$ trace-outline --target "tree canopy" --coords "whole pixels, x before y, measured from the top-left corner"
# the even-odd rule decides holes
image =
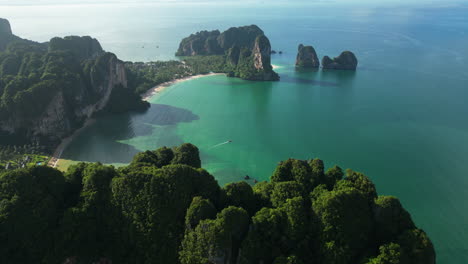
[[[261,182],[253,187],[245,182],[231,183],[221,188],[211,174],[201,168],[198,148],[189,143],[177,147],[139,153],[127,167],[116,168],[98,163],[82,163],[72,166],[64,173],[52,168],[41,166],[5,171],[0,174],[0,263],[87,263],[111,261],[115,263],[170,263],[193,264],[226,263],[257,264],[261,263],[288,264],[342,264],[428,264],[435,263],[434,248],[426,233],[416,227],[408,213],[397,198],[390,196],[378,196],[372,181],[364,174],[348,170],[346,177],[338,166],[327,170],[319,158],[306,161],[290,159],[279,164],[269,182]]]

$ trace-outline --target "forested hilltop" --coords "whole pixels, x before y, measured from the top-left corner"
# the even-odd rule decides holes
[[[73,166],[65,173],[49,167],[41,166],[3,172],[0,176],[0,263],[161,263],[204,264],[209,263],[296,264],[300,263],[345,264],[428,264],[435,263],[435,251],[425,232],[415,226],[409,214],[394,196],[378,196],[374,185],[365,175],[351,170],[344,172],[336,166],[326,170],[322,161],[317,159],[307,161],[290,159],[279,163],[268,182],[261,182],[252,187],[245,182],[232,183],[221,188],[212,175],[202,169],[198,149],[189,143],[172,149],[163,148],[138,154],[127,167],[117,168],[96,163],[83,163]]]
[[[0,100],[0,143],[9,145],[38,144],[52,147],[81,126],[88,118],[101,111],[116,112],[145,109],[147,106],[135,92],[134,88],[127,85],[127,71],[123,62],[118,59],[115,55],[104,51],[98,41],[90,37],[83,37],[71,36],[63,38],[53,38],[47,43],[38,43],[20,38],[14,35],[7,20],[0,20]]]

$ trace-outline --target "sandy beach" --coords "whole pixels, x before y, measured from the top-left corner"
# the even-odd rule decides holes
[[[48,166],[56,168],[61,158],[63,152],[70,142],[72,142],[74,138],[86,128],[90,125],[96,121],[93,119],[88,119],[82,127],[74,132],[72,135],[62,140],[55,150],[51,158],[48,163]],[[183,78],[177,79],[173,81],[163,83],[154,87],[146,92],[146,93],[142,95],[142,100],[147,101],[154,95],[160,92],[166,88],[177,83],[181,82],[209,76],[217,75],[221,75],[224,73],[210,73],[208,74],[203,74],[190,76]]]
[[[199,78],[204,77],[218,75],[224,75],[224,73],[210,73],[208,74],[203,74],[190,76],[178,79],[168,82],[163,83],[152,88],[142,95],[142,99],[147,102],[151,97],[160,92],[166,88],[172,85],[182,82]]]
[[[48,166],[55,168],[56,168],[59,161],[63,152],[70,142],[72,142],[74,138],[86,128],[95,122],[95,121],[96,120],[91,118],[86,121],[82,127],[77,130],[73,132],[73,134],[66,138],[62,140],[55,150],[51,158],[48,163]]]

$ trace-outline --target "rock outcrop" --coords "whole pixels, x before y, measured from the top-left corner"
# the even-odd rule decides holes
[[[254,75],[256,76],[250,80],[253,80],[265,81],[270,80],[279,80],[279,77],[277,73],[273,71],[271,63],[271,47],[270,43],[268,39],[265,35],[261,35],[256,38],[254,47],[252,53],[253,58],[254,62],[254,68],[261,74]]]
[[[0,36],[11,35],[12,35],[12,32],[10,24],[8,20],[1,18],[0,19]]]
[[[273,71],[271,64],[271,47],[270,42],[261,29],[255,25],[239,27],[233,27],[221,33],[217,30],[213,31],[202,31],[183,39],[175,56],[219,55],[225,55],[225,63],[226,73],[231,77],[237,77],[248,80],[265,81],[274,81],[279,80],[278,74]]]
[[[54,38],[48,44],[48,48],[44,48],[47,44],[41,44],[26,40],[12,43],[6,52],[4,58],[0,58],[0,68],[5,68],[5,64],[11,66],[8,72],[0,71],[0,80],[3,74],[27,76],[20,79],[25,81],[18,81],[0,82],[0,134],[8,138],[8,134],[22,139],[37,141],[44,145],[54,145],[77,129],[89,118],[96,113],[106,108],[114,97],[126,97],[117,99],[124,102],[118,104],[137,105],[140,100],[127,85],[127,76],[124,62],[120,61],[114,54],[105,52],[97,40],[90,37],[73,37]],[[15,53],[15,49],[27,48],[31,54]]]
[[[243,47],[250,49],[253,49],[255,44],[256,38],[259,36],[264,35],[264,32],[258,26],[254,25],[249,25],[251,26],[232,27],[220,34],[218,38],[218,42],[222,49],[226,50],[234,46]]]
[[[1,18],[0,19],[0,51],[1,51],[5,50],[8,44],[13,41],[19,39],[19,38],[13,35],[12,32],[9,21],[5,19]]]
[[[49,43],[49,51],[51,52],[59,50],[72,52],[79,60],[83,60],[96,57],[104,53],[104,51],[101,46],[99,42],[95,39],[88,36],[78,37],[80,36],[68,36],[63,38],[56,37],[51,39]]]
[[[305,46],[301,43],[298,48],[298,52],[296,62],[296,67],[305,68],[318,68],[320,65],[320,63],[315,50],[312,46]]]
[[[347,51],[343,51],[339,56],[332,59],[330,57],[326,56],[322,59],[322,65],[323,69],[344,70],[356,70],[358,63],[358,61],[356,57],[353,52]]]
[[[217,29],[213,31],[201,31],[191,35],[188,37],[183,39],[180,44],[176,56],[185,56],[208,55],[214,55],[223,54],[224,50],[220,46],[218,40],[219,35],[220,37],[220,33]]]
[[[257,36],[265,34],[257,25],[250,25],[252,26],[234,27],[230,28],[221,34],[219,30],[209,31],[201,31],[191,35],[188,37],[183,39],[180,44],[176,56],[185,56],[208,55],[222,55],[230,49],[236,46],[241,48],[245,47],[251,49],[253,49]]]
[[[0,18],[0,52],[6,50],[7,47],[10,43],[15,42],[20,42],[24,44],[30,45],[34,45],[37,48],[44,49],[45,45],[44,44],[40,44],[29,40],[23,39],[13,34],[10,24],[8,20],[3,18]]]

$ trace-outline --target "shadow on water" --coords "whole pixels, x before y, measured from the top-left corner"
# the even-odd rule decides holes
[[[63,159],[108,163],[126,163],[130,162],[133,156],[140,151],[131,145],[119,142],[123,140],[128,140],[137,137],[150,137],[154,134],[162,134],[155,130],[159,130],[170,135],[165,135],[170,138],[175,142],[183,142],[175,133],[175,129],[177,124],[185,122],[191,122],[200,118],[187,109],[161,104],[151,104],[151,106],[145,113],[130,113],[114,115],[107,115],[98,118],[95,123],[87,128],[73,140],[62,155]]]
[[[149,124],[161,126],[170,125],[175,125],[179,123],[186,122],[191,122],[199,119],[199,117],[189,110],[182,108],[161,104],[151,104],[151,107],[143,114],[134,116],[135,121]]]
[[[357,73],[357,71],[345,70],[322,70],[321,73],[321,78],[327,80],[324,82],[332,82],[338,84],[338,86],[351,86],[353,83],[356,77]]]
[[[318,80],[320,76],[320,71],[317,69],[300,69],[296,68],[294,72],[290,75],[291,74],[281,74],[281,82],[293,83],[294,84],[299,84],[314,85],[326,87],[335,87],[339,85],[338,83],[327,81]]]

